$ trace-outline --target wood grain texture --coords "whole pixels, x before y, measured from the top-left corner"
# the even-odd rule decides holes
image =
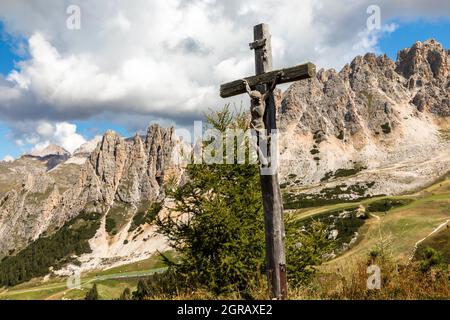
[[[279,84],[287,83],[311,78],[315,77],[316,73],[316,66],[310,62],[305,64],[299,65],[293,67],[264,73],[254,76],[244,78],[249,84],[252,89],[256,89],[259,85],[271,83],[276,77],[280,72],[282,75],[278,83]],[[245,85],[242,80],[237,80],[232,82],[221,85],[220,90],[220,95],[222,98],[226,98],[245,93],[246,89]],[[263,59],[258,59],[256,60],[260,61]]]
[[[270,291],[270,295],[272,299],[287,299],[287,283],[284,271],[286,269],[285,248],[284,242],[285,236],[284,220],[282,199],[277,170],[273,170],[271,175],[261,172],[260,178],[265,218],[266,252],[266,269]],[[266,93],[267,87],[260,79],[272,71],[271,37],[267,25],[263,24],[255,26],[254,32],[255,42],[261,39],[266,39],[265,48],[255,50],[256,74],[256,82],[252,83],[263,93]],[[276,110],[273,92],[267,97],[264,121],[266,129],[269,134],[276,129]],[[270,159],[270,163],[273,168],[276,168],[278,164],[273,162],[277,161],[278,157],[272,157],[270,143],[267,149],[268,154],[266,158]],[[270,82],[274,81],[272,76],[278,74],[276,72],[270,76]]]

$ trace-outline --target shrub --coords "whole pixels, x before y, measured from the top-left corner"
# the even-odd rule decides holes
[[[334,178],[347,177],[355,175],[363,170],[367,169],[367,167],[359,163],[356,163],[353,168],[347,169],[340,169],[336,170],[336,172],[331,171],[326,173],[324,177],[321,179],[321,183],[329,180],[332,178]]]
[[[163,206],[162,202],[156,202],[151,205],[149,209],[145,212],[139,212],[134,215],[133,220],[130,226],[129,231],[129,232],[133,231],[137,229],[141,226],[148,223],[149,224],[155,222],[156,218],[160,212],[163,208]]]
[[[130,289],[129,288],[125,288],[119,299],[120,300],[132,300],[132,294]]]
[[[421,249],[417,252],[416,256],[421,272],[425,273],[430,271],[433,267],[437,267],[442,266],[444,265],[442,255],[437,251],[432,248],[428,247]]]
[[[413,201],[409,199],[383,199],[381,200],[375,201],[368,205],[367,210],[369,212],[387,212],[393,209],[394,208],[401,207],[407,205]]]
[[[107,232],[111,234],[115,229],[116,227],[116,223],[114,219],[109,217],[106,219],[106,223],[105,228]]]
[[[99,296],[97,288],[97,285],[94,283],[93,287],[90,289],[85,297],[85,300],[99,300]]]
[[[387,124],[381,125],[382,130],[384,134],[390,134],[392,131],[391,127],[389,123],[385,123]]]
[[[332,246],[332,242],[327,237],[327,230],[325,225],[320,222],[314,221],[308,229],[309,230],[302,231],[295,222],[288,220],[286,224],[286,234],[287,232],[286,245],[287,273],[290,286],[295,287],[307,284],[316,272],[315,266],[322,264],[324,254],[331,252]]]

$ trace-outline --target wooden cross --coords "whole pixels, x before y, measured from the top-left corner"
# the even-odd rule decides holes
[[[272,72],[272,60],[271,37],[267,24],[261,24],[254,27],[254,42],[250,44],[251,50],[255,50],[255,58],[256,76],[249,77],[222,85],[220,89],[221,98],[226,98],[247,92],[246,87],[246,82],[252,90],[256,90],[263,94],[267,93],[265,104],[264,124],[268,143],[271,144],[271,132],[276,129],[276,109],[273,91],[268,92],[269,83],[281,84],[315,77],[315,64],[309,63]],[[266,247],[266,269],[271,299],[287,299],[287,288],[286,265],[284,241],[285,236],[282,199],[277,170],[269,174],[260,174],[261,186],[265,219]],[[267,155],[270,160],[270,145],[265,148]]]

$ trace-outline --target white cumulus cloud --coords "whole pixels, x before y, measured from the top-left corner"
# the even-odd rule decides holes
[[[9,122],[17,135],[22,123],[35,123],[29,126],[41,132],[27,130],[17,139],[19,143],[32,140],[41,145],[56,141],[70,150],[83,139],[70,122],[107,115],[117,121],[142,123],[142,119],[163,121],[186,125],[199,118],[210,108],[220,107],[227,102],[240,102],[243,96],[228,100],[219,99],[219,84],[254,74],[254,57],[248,46],[253,37],[252,26],[262,22],[269,23],[273,35],[274,67],[279,68],[310,61],[321,67],[338,69],[357,55],[370,51],[377,52],[379,38],[395,30],[395,25],[389,23],[391,18],[407,19],[449,17],[450,4],[449,0],[430,0],[425,2],[418,0],[381,0],[376,2],[381,11],[382,24],[379,30],[367,30],[367,8],[374,3],[370,0],[306,0],[302,1],[282,0],[135,0],[131,1],[83,0],[1,0],[0,5],[0,18],[7,32],[20,43],[28,54],[4,80],[0,75],[0,110],[3,120]],[[66,29],[66,10],[69,5],[78,5],[81,10],[81,30]],[[41,122],[47,122],[49,126],[39,127]]]
[[[17,122],[13,128],[13,136],[17,145],[25,147],[29,145],[33,146],[31,151],[36,151],[41,150],[50,145],[55,144],[62,147],[71,153],[86,142],[83,136],[77,133],[77,129],[76,125],[66,122],[61,122],[53,123],[46,121],[28,122]]]

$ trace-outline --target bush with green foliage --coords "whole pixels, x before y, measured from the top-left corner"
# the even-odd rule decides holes
[[[94,283],[93,287],[89,290],[85,298],[85,300],[99,300],[99,293],[98,295],[97,285]]]
[[[329,240],[326,226],[322,223],[318,221],[313,221],[307,229],[303,229],[299,228],[297,223],[288,220],[286,224],[286,231],[288,235],[286,243],[287,261],[287,274],[290,286],[295,287],[306,284],[310,281],[312,276],[317,272],[315,266],[322,264],[323,259],[323,255],[331,252],[333,245],[332,241]]]
[[[411,203],[414,200],[408,199],[383,199],[381,200],[375,201],[369,204],[367,208],[368,213],[369,212],[387,212],[391,210],[392,209],[400,207],[405,206]]]
[[[443,267],[445,268],[443,260],[441,253],[440,253],[432,248],[428,247],[424,248],[420,248],[417,253],[416,256],[416,260],[418,261],[420,269],[423,273],[425,273],[431,270],[432,268],[437,267]]]
[[[116,223],[114,219],[109,217],[107,219],[106,217],[106,222],[105,227],[106,231],[111,234],[115,229],[116,227]]]
[[[389,123],[384,123],[386,124],[381,125],[382,130],[384,134],[390,134],[392,131],[392,129]]]
[[[135,230],[142,225],[149,223],[149,224],[155,222],[156,218],[161,210],[162,210],[163,206],[161,202],[157,202],[153,204],[152,204],[150,208],[145,212],[137,212],[133,218],[129,231],[130,232]]]
[[[119,299],[120,300],[132,300],[132,294],[130,288],[125,288]]]
[[[362,171],[367,169],[368,168],[364,165],[360,163],[355,163],[357,164],[354,164],[353,168],[347,169],[344,168],[336,170],[335,172],[331,171],[327,172],[321,180],[321,182],[325,182],[328,181],[333,178],[335,179],[338,178],[347,177],[355,175]]]
[[[175,200],[176,206],[168,218],[157,219],[158,231],[169,239],[171,247],[180,253],[180,262],[171,266],[179,274],[184,276],[187,283],[218,294],[231,291],[245,291],[264,270],[264,220],[260,190],[259,169],[257,165],[247,164],[235,165],[199,164],[187,166],[186,173],[189,178],[186,184],[176,189],[171,195]],[[223,133],[228,128],[245,128],[239,127],[245,117],[244,113],[233,114],[228,107],[223,110],[212,114],[208,118],[209,125]],[[184,213],[184,218],[179,217],[180,212]]]
[[[236,292],[249,299],[252,287],[259,285],[265,269],[265,230],[258,166],[250,164],[228,165],[208,164],[188,165],[186,172],[188,177],[185,184],[175,189],[170,195],[174,198],[176,206],[167,217],[156,219],[158,231],[168,239],[171,247],[179,253],[179,261],[175,263],[168,262],[170,272],[177,275],[175,286],[169,286],[168,293],[173,293],[175,289],[180,290],[204,289],[217,295]],[[304,249],[295,250],[292,244],[287,252],[287,263],[292,266],[290,280],[297,278],[306,279],[311,272],[308,266],[318,264],[321,256],[316,247],[308,248],[322,237],[314,233],[314,242],[305,236],[301,238],[305,243]],[[234,114],[226,108],[207,117],[209,125],[222,132],[229,128],[240,128],[245,131],[248,120],[243,113]],[[134,295],[136,299],[154,295],[158,289],[149,289],[148,283],[142,283]],[[293,243],[298,234],[288,227],[288,244]],[[155,277],[157,285],[151,288],[159,288],[164,278]]]
[[[331,231],[328,229],[331,225],[333,229],[338,231],[338,237],[333,242],[333,247],[339,251],[341,249],[347,244],[351,242],[354,237],[356,232],[360,232],[360,229],[365,223],[367,219],[358,217],[357,216],[358,207],[354,207],[352,208],[331,210],[314,216],[305,218],[294,222],[296,228],[305,230],[310,233],[317,222],[325,228],[325,232]],[[326,246],[323,246],[323,253],[328,253],[330,248]],[[346,214],[347,218],[338,218],[342,214]]]

